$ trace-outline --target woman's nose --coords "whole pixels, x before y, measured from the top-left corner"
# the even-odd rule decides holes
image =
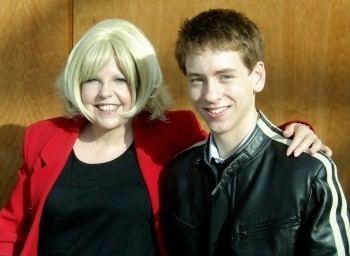
[[[111,85],[108,83],[103,83],[100,88],[99,95],[104,98],[107,98],[113,95],[113,91]]]

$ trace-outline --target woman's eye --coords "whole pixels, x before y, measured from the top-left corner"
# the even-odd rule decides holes
[[[127,84],[127,80],[124,78],[116,78],[115,81],[119,83],[123,83]]]
[[[90,78],[86,80],[85,83],[99,82],[98,81],[98,79],[94,78]]]

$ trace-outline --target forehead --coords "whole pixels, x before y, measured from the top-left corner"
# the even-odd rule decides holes
[[[240,54],[238,51],[228,50],[212,50],[208,48],[204,50],[199,52],[189,54],[186,56],[185,63],[187,74],[194,73],[212,72],[216,72],[222,70],[226,70],[230,69],[235,70],[239,70],[245,67]]]

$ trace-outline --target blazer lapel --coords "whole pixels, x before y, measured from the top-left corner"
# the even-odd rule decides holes
[[[43,148],[33,169],[30,186],[32,202],[34,210],[38,205],[40,210],[48,194],[64,167],[75,142],[83,126],[83,122],[66,122],[70,125],[77,125],[77,127],[61,127],[57,128],[57,132],[53,135],[44,148]]]

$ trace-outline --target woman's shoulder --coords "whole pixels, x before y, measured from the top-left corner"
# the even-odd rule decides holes
[[[79,117],[70,118],[62,116],[58,116],[60,117],[56,117],[48,119],[41,120],[31,124],[26,128],[26,136],[30,136],[34,135],[39,136],[50,136],[55,133],[59,131],[61,131],[65,133],[70,133],[79,131],[86,122],[86,119]]]
[[[38,129],[56,129],[61,128],[59,129],[66,128],[73,128],[78,127],[85,123],[85,119],[81,117],[76,117],[70,118],[62,116],[57,116],[59,117],[55,117],[38,121],[35,122],[29,125],[27,129],[35,130]]]
[[[163,119],[158,119],[150,120],[148,113],[142,113],[135,119],[134,126],[134,135],[137,137],[143,137],[146,133],[148,138],[152,137],[152,134],[158,138],[162,138],[165,140],[170,138],[177,140],[180,138],[185,141],[189,141],[189,143],[194,143],[206,138],[206,132],[203,130],[194,113],[188,110],[176,110],[166,112]]]

